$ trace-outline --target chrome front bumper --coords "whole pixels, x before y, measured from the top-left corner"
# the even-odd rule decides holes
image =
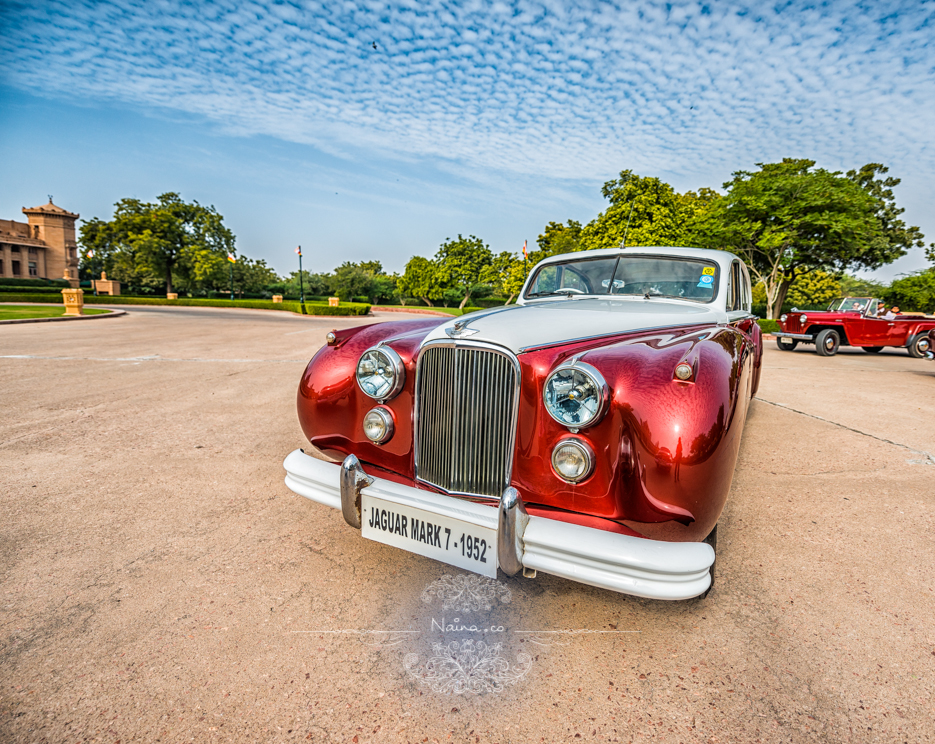
[[[706,543],[681,543],[658,541],[619,534],[527,514],[517,491],[508,487],[496,508],[368,476],[352,454],[341,464],[316,459],[296,449],[284,461],[286,485],[295,493],[340,511],[351,526],[360,530],[360,492],[365,491],[370,495],[402,506],[406,505],[496,530],[498,537],[497,556],[500,569],[509,575],[540,571],[608,590],[653,599],[682,600],[703,594],[711,585],[710,569],[715,559],[714,549]]]
[[[792,333],[788,333],[781,331],[775,331],[772,335],[778,338],[788,338],[800,341],[814,342],[814,334]]]

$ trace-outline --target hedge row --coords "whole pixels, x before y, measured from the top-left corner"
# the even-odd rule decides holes
[[[132,297],[103,295],[96,297],[84,295],[86,304],[157,305],[215,307],[229,307],[286,311],[301,314],[301,303],[290,301],[276,303],[266,300],[226,300],[183,298],[176,300],[161,298]],[[351,304],[347,303],[334,307],[324,304],[305,302],[306,314],[325,316],[360,316],[369,314],[370,304]],[[39,294],[14,294],[10,293],[1,295],[4,302],[28,302],[46,303],[50,302],[50,296]]]
[[[0,285],[11,285],[19,287],[27,287],[31,288],[46,287],[68,288],[71,286],[67,280],[61,279],[54,280],[22,278],[0,278]]]
[[[774,333],[780,330],[780,327],[778,321],[771,319],[758,319],[757,321],[763,333]]]
[[[0,293],[16,293],[20,294],[29,293],[38,293],[61,296],[61,288],[57,287],[43,286],[32,286],[14,285],[0,284]]]

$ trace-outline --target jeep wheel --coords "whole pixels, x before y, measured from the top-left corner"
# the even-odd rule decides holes
[[[926,357],[927,353],[932,350],[932,346],[926,331],[922,332],[914,337],[906,347],[910,355],[915,358],[922,358]]]
[[[818,354],[822,356],[832,356],[836,354],[840,345],[840,335],[836,330],[830,329],[825,329],[820,332],[816,339],[816,349]]]
[[[863,351],[869,353],[875,354],[880,352],[884,348],[881,346],[873,346],[869,347],[865,346],[866,347],[862,347]]]
[[[780,350],[786,351],[790,351],[795,349],[798,344],[798,341],[794,339],[785,340],[781,337],[777,337],[777,345]]]

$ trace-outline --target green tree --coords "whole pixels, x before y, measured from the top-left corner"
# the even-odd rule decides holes
[[[679,246],[684,245],[697,246],[701,235],[705,234],[701,227],[711,204],[719,197],[712,189],[706,189],[681,195],[670,185],[655,177],[645,177],[634,174],[631,170],[622,170],[619,178],[604,183],[602,193],[610,202],[610,206],[581,230],[579,241],[582,247],[588,250],[619,247],[625,241],[630,246]]]
[[[322,297],[334,295],[334,276],[326,273],[312,273],[303,269],[300,282],[300,276],[298,271],[291,272],[284,285],[283,292],[290,297],[299,298],[302,288],[307,296],[317,296]]]
[[[465,238],[459,234],[457,239],[447,239],[439,248],[434,262],[437,267],[437,279],[445,288],[458,291],[462,298],[459,307],[462,311],[477,286],[482,283],[482,275],[487,267],[491,265],[493,258],[488,246],[480,239],[472,235]]]
[[[545,256],[549,256],[578,251],[582,250],[581,241],[582,227],[580,223],[569,219],[566,225],[555,222],[549,222],[546,226],[544,232],[538,236],[537,241],[540,250]]]
[[[414,256],[407,264],[403,274],[398,281],[398,289],[401,295],[420,298],[429,306],[433,306],[432,300],[442,299],[443,293],[443,288],[438,280],[437,267],[433,261],[420,256]]]
[[[841,296],[841,281],[837,276],[820,270],[816,270],[799,275],[791,286],[787,295],[787,301],[794,306],[801,307],[826,306],[835,299]]]
[[[904,312],[912,312],[935,313],[935,266],[900,278],[893,281],[888,290],[884,292],[884,298],[889,305],[896,305]]]
[[[522,259],[509,252],[501,252],[491,260],[491,264],[486,267],[481,275],[481,280],[491,285],[495,293],[508,297],[506,302],[507,306],[521,290],[525,279]]]
[[[252,259],[241,255],[231,267],[223,266],[211,277],[212,290],[230,290],[230,274],[233,273],[233,290],[241,296],[245,294],[258,294],[264,292],[269,286],[280,282],[280,277],[261,259]]]
[[[358,296],[370,296],[374,280],[373,274],[363,269],[360,265],[350,262],[345,262],[334,270],[333,291],[341,300],[347,302]]]
[[[841,287],[841,297],[847,297],[854,296],[882,298],[888,289],[888,285],[872,280],[860,278],[844,273],[839,279]]]
[[[175,276],[184,284],[201,285],[208,281],[234,249],[235,239],[233,234],[223,223],[223,218],[212,206],[205,207],[196,202],[186,203],[176,193],[169,192],[159,196],[157,202],[149,203],[130,198],[117,202],[113,220],[105,223],[94,218],[81,228],[82,247],[102,250],[110,263],[124,275],[162,275],[168,292],[172,292]]]
[[[887,263],[903,255],[912,247],[924,247],[924,237],[919,227],[906,225],[900,217],[906,210],[897,207],[892,189],[901,183],[901,179],[890,177],[879,177],[888,173],[888,168],[878,163],[869,163],[856,170],[847,171],[847,177],[856,182],[876,200],[875,213],[880,226],[882,237],[886,244],[882,249],[888,255],[894,254]],[[935,254],[931,259],[935,262]]]
[[[817,269],[840,272],[848,268],[874,268],[898,257],[904,250],[887,242],[877,218],[878,200],[856,180],[822,169],[813,169],[814,161],[788,158],[779,163],[759,164],[756,172],[737,171],[732,181],[723,184],[728,194],[711,202],[703,228],[713,241],[742,255],[757,280],[763,283],[766,293],[768,318],[774,318],[782,306],[790,287],[798,276]]]

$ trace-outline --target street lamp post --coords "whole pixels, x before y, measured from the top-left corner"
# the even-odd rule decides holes
[[[302,264],[302,256],[301,245],[296,248],[299,259],[299,268],[300,290],[300,305],[302,314],[307,314],[305,306],[304,287]]]

